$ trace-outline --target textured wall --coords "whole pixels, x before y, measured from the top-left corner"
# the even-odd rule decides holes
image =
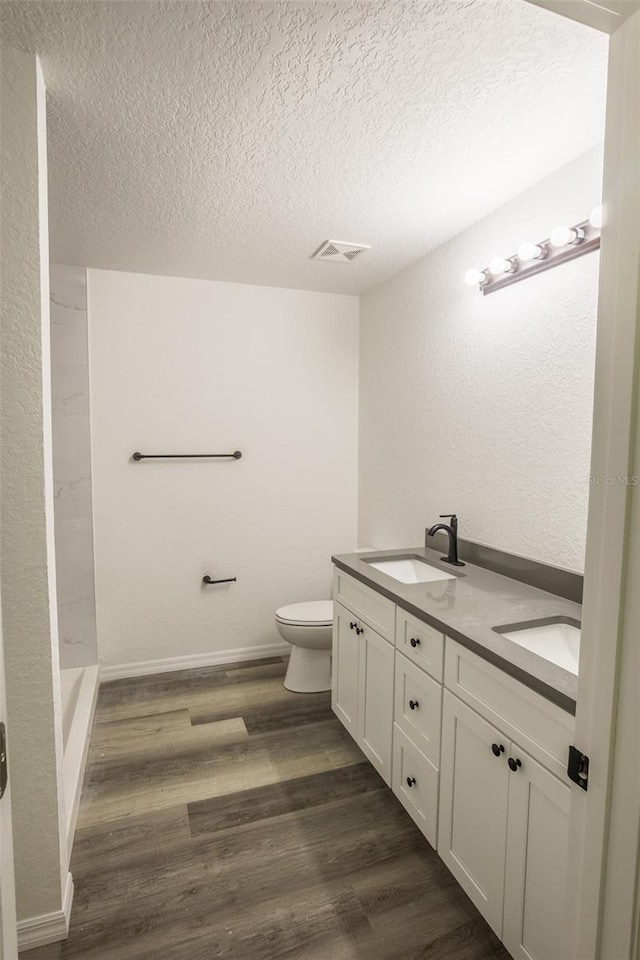
[[[591,254],[485,297],[462,282],[468,267],[484,267],[495,254],[510,255],[523,240],[544,238],[556,223],[580,221],[599,201],[601,190],[601,152],[598,147],[547,178],[361,299],[360,541],[380,546],[400,546],[421,543],[425,525],[434,523],[439,513],[458,512],[463,537],[554,564],[582,571],[586,530],[595,337],[598,254]]]
[[[61,799],[62,746],[57,626],[56,622],[50,386],[45,89],[36,59],[28,55],[2,50],[2,157],[3,210],[1,233],[2,288],[1,417],[2,464],[0,505],[2,545],[2,612],[7,689],[10,772],[12,787],[18,919],[22,920],[60,909],[67,872],[66,838]]]
[[[99,658],[102,664],[118,664],[238,648],[279,641],[272,615],[281,604],[331,596],[331,552],[355,547],[357,510],[358,301],[356,297],[89,270],[88,275],[96,592]],[[221,452],[242,450],[241,461],[130,461],[132,452]],[[236,584],[202,588],[202,574],[239,577]]]
[[[51,366],[53,421],[53,466],[55,497],[55,538],[60,664],[62,668],[97,664],[91,487],[91,473],[86,268],[51,265]]]

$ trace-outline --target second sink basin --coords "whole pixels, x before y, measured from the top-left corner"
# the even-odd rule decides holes
[[[534,653],[572,673],[578,675],[580,640],[580,623],[567,617],[555,617],[524,623],[507,625],[493,628],[496,632]]]
[[[419,583],[439,581],[450,579],[455,579],[455,575],[439,569],[414,556],[409,556],[378,560],[365,560],[371,567],[385,574],[402,583]]]

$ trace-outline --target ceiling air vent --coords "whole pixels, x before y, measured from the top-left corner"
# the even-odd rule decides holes
[[[358,257],[365,251],[371,248],[368,245],[338,241],[328,240],[321,245],[312,256],[311,259],[339,263],[350,263]]]

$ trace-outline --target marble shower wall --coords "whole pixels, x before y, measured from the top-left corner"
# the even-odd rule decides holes
[[[85,666],[97,663],[96,616],[95,610],[90,439],[87,307],[87,273],[85,268],[51,265],[51,334],[54,486],[55,494],[55,532],[58,608],[61,668]]]

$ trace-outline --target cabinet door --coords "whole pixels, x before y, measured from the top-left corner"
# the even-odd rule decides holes
[[[507,802],[510,771],[507,763],[511,744],[500,732],[445,689],[443,700],[443,728],[440,775],[441,780],[438,840],[438,853],[470,898],[498,936],[502,936],[504,877],[507,825]],[[499,755],[493,752],[493,744]]]
[[[556,960],[564,956],[563,943],[568,862],[570,788],[513,744],[511,750],[512,759],[521,761],[509,778],[508,830],[505,887],[503,943],[515,960]]]
[[[395,679],[395,695],[394,718],[397,725],[432,763],[439,768],[440,756],[442,687],[400,653],[396,652]]]
[[[358,744],[388,785],[391,785],[391,768],[393,725],[394,663],[395,648],[369,627],[361,624],[360,642],[358,719]]]
[[[431,845],[435,848],[437,840],[438,793],[438,771],[399,728],[395,725],[393,747],[393,770],[392,787],[395,794]]]
[[[359,668],[359,637],[350,625],[355,622],[355,617],[339,603],[334,601],[334,614],[332,648],[332,709],[354,739],[357,739]]]

